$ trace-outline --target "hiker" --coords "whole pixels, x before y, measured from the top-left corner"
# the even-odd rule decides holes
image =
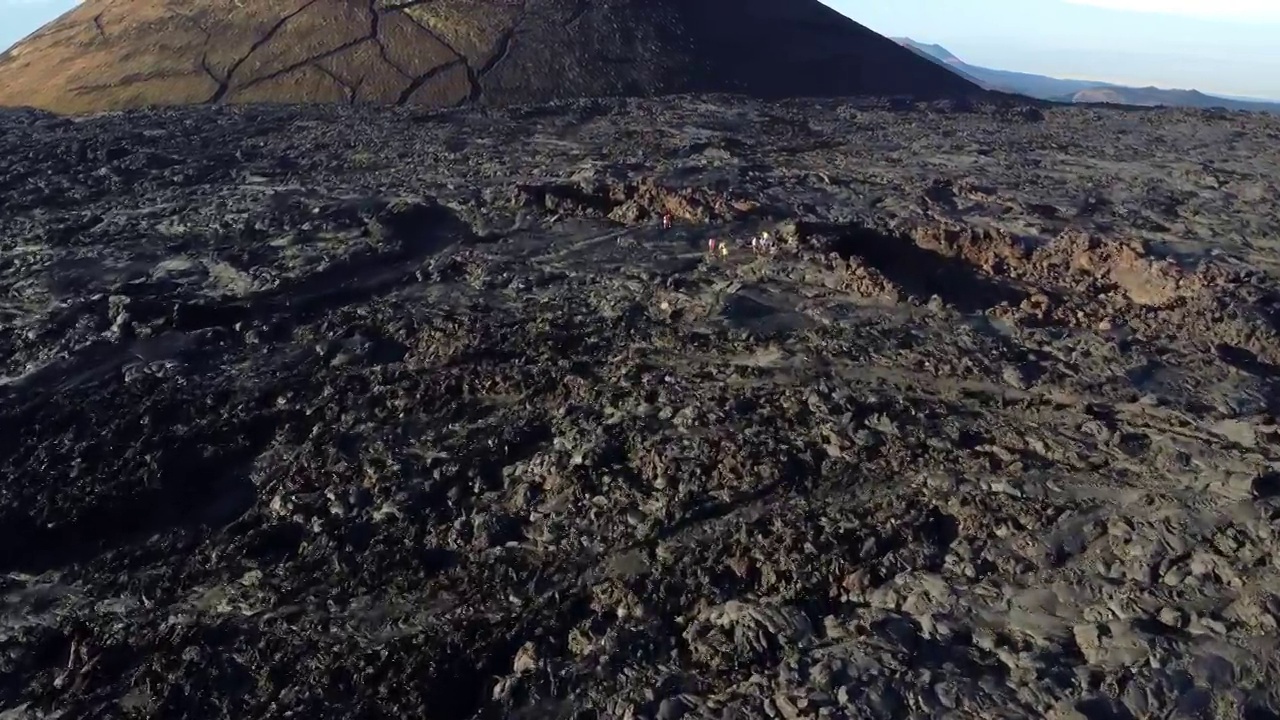
[[[664,213],[661,220],[662,224],[662,228],[665,230],[671,229],[672,225],[672,217],[670,213]]]
[[[713,255],[715,254],[716,250],[717,242],[716,238],[713,237],[708,239],[708,252]]]

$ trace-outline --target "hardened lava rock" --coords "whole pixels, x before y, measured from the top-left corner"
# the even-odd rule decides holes
[[[1279,230],[1266,137],[1280,132],[1273,117],[1054,107],[1031,119],[1015,107],[841,100],[780,102],[692,95],[439,112],[308,107],[171,109],[70,120],[23,110],[0,119],[0,712],[6,718],[501,718],[1276,717],[1278,623],[1277,282],[1269,239]]]

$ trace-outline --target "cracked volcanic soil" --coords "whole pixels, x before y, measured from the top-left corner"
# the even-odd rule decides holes
[[[769,103],[719,95],[434,112],[340,108],[193,108],[64,119],[28,111],[0,113],[0,314],[0,706],[6,719],[49,717],[1013,718],[1276,718],[1280,486],[1277,439],[1277,118],[1247,114],[810,101]],[[780,240],[773,255],[754,255],[742,241],[766,229]],[[710,237],[734,242],[726,258],[705,253]]]
[[[271,103],[408,104],[431,107],[523,103],[598,96],[650,96],[681,92],[731,92],[763,97],[882,95],[904,94],[927,99],[982,94],[977,86],[812,0],[359,0],[87,0],[0,56],[0,106],[27,106],[74,114],[161,105]]]

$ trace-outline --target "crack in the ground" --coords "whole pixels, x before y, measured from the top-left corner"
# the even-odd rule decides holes
[[[511,44],[518,26],[514,26],[503,32],[499,37],[496,43],[495,51],[490,59],[477,70],[477,78],[482,79],[494,69],[503,60],[509,55]]]
[[[240,89],[248,89],[290,73],[317,62],[339,54],[367,42],[371,42],[373,38],[366,35],[341,44],[331,49],[310,57],[305,58],[268,74],[254,78],[242,85]]]
[[[346,95],[346,102],[350,105],[354,105],[356,101],[356,97],[361,83],[358,83],[354,86],[344,80],[328,69],[317,63],[311,63],[309,66],[320,72],[329,78],[336,84],[341,87]]]
[[[478,85],[474,70],[469,59],[443,38],[434,30],[410,14],[403,13],[408,19],[456,57],[456,62],[435,68],[424,77],[418,78],[403,92],[397,104],[404,104],[409,96],[434,75],[447,67],[451,67],[459,63],[464,66],[469,87],[468,95],[455,104],[454,107],[464,105],[477,95]],[[423,4],[425,2],[414,2],[395,6],[396,10]]]
[[[319,68],[345,88],[351,88],[350,84],[339,80],[331,72],[320,67],[317,62],[333,56],[366,42],[373,42],[377,49],[379,56],[390,68],[403,77],[412,79],[395,104],[405,104],[409,96],[436,75],[459,64],[467,65],[468,79],[473,76],[466,58],[432,31],[410,16],[406,16],[457,57],[457,60],[438,66],[419,76],[414,76],[390,59],[381,38],[381,13],[377,8],[377,0],[370,0],[367,9],[370,19],[370,26],[367,34],[316,55],[305,58],[265,75],[251,79],[242,85],[240,89],[247,89],[307,66]],[[287,16],[258,44],[265,43],[283,24]],[[223,83],[220,91],[211,102],[215,102],[225,94],[225,86],[229,85],[229,78],[227,83]],[[473,94],[475,90],[475,84],[472,80]],[[232,74],[238,65],[232,67]]]
[[[383,10],[390,12],[391,11],[400,11],[412,7],[428,4],[437,1],[435,0],[409,0],[411,1],[394,4],[384,5]]]
[[[208,63],[208,52],[204,51],[201,55],[200,60],[200,67],[209,77],[212,80],[217,84],[221,82]]]
[[[512,41],[521,21],[523,16],[507,30],[502,33],[495,44],[495,50],[491,56],[481,67],[470,72],[471,80],[471,92],[467,100],[473,102],[479,100],[482,96],[484,91],[481,81],[491,72],[509,55]],[[469,72],[472,69],[468,63]]]
[[[268,42],[292,19],[314,5],[318,0],[309,0],[296,10],[285,15],[260,38],[254,42],[246,53],[229,67],[225,77],[219,81],[219,86],[206,104],[219,103],[230,89],[231,83],[238,69],[256,52]],[[251,81],[246,87],[253,84]]]
[[[92,22],[98,35],[101,40],[108,41],[102,21],[103,13],[98,13],[92,18]]]
[[[381,14],[377,7],[378,0],[370,0],[368,10],[370,14],[370,33],[377,47],[379,57],[390,67],[403,77],[408,78],[413,77],[410,73],[389,58],[387,49],[382,39],[380,27]]]
[[[212,34],[209,30],[199,18],[192,18],[196,27],[203,35],[203,40],[199,63],[201,70],[213,81],[216,86],[220,86],[222,81],[209,64],[209,43],[212,38]]]
[[[565,23],[566,26],[570,26],[577,22],[590,8],[590,0],[576,0],[576,4]]]
[[[401,13],[411,22],[421,29],[458,59],[470,62],[467,58],[434,30],[409,13]],[[399,11],[400,7],[409,7],[409,5],[394,8]]]
[[[411,80],[395,101],[397,105],[404,105],[416,91],[441,73],[461,65],[465,68],[468,86],[467,96],[455,105],[463,105],[480,99],[485,90],[480,82],[511,54],[512,43],[525,17],[525,8],[511,26],[500,34],[494,44],[493,54],[478,68],[460,51],[427,24],[407,13],[402,14],[452,55],[454,59],[416,76],[391,59],[381,36],[381,12],[403,12],[404,8],[426,4],[426,0],[387,6],[379,11],[378,0],[369,0],[366,10],[369,15],[369,30],[366,35],[315,55],[309,56],[262,76],[249,79],[237,86],[238,90],[245,90],[306,67],[315,68],[337,83],[347,94],[347,102],[355,102],[357,89],[318,62],[369,41],[374,42],[379,58],[401,76]],[[204,28],[206,50],[200,59],[200,67],[218,86],[205,104],[214,104],[223,100],[230,90],[239,68],[279,33],[289,21],[315,4],[317,0],[308,0],[306,4],[281,18],[253,43],[248,52],[229,66],[226,77],[220,77],[210,65],[207,50],[211,33]],[[591,7],[587,0],[579,0],[567,22],[573,23]]]
[[[150,81],[181,78],[188,78],[197,73],[193,69],[180,71],[157,73],[149,75],[139,75],[109,82],[75,85],[68,87],[69,91],[103,91],[125,86],[129,86]]]
[[[464,58],[459,58],[443,64],[434,68],[423,74],[412,79],[408,86],[402,91],[395,104],[400,105],[406,104],[411,96],[427,82],[438,75],[448,70],[461,65],[465,66],[469,69]]]

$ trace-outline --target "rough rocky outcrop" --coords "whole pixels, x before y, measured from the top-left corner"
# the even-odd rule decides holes
[[[688,96],[489,109],[190,107],[69,119],[31,111],[0,114],[0,712],[7,718],[982,718],[1275,718],[1280,704],[1280,275],[1273,147],[1280,118],[1250,115],[792,102]],[[772,254],[754,254],[744,240],[766,229],[778,240]],[[706,254],[709,238],[731,241],[727,257]]]
[[[594,96],[642,96],[680,92],[737,92],[760,96],[903,94],[926,98],[969,94],[978,89],[813,0],[699,0],[433,0],[429,2],[392,2],[388,0],[88,0],[0,56],[0,105],[27,105],[69,114],[152,105],[269,102],[348,102],[450,106],[476,102],[499,104]]]

